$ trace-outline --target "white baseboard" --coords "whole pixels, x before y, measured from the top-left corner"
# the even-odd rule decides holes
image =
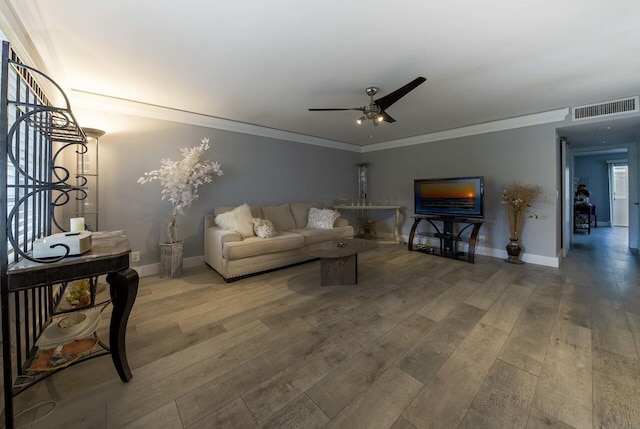
[[[558,268],[560,263],[560,256],[552,257],[545,256],[527,253],[523,253],[521,257],[521,261],[533,264],[551,267]],[[484,246],[483,243],[479,243],[477,248],[475,254],[479,255],[488,256],[501,259],[507,259],[508,255],[505,249],[497,249]],[[427,237],[426,244],[435,247],[439,247],[440,244],[439,239],[432,237]],[[459,247],[459,251],[467,251],[467,243],[461,243]],[[403,236],[406,242],[408,242],[408,237]]]
[[[560,263],[560,256],[551,257],[534,254],[526,253],[521,254],[521,261],[528,263],[545,266],[556,268],[558,268]],[[508,257],[506,250],[482,247],[478,247],[476,254],[484,255],[493,257],[501,259],[507,259]]]
[[[556,257],[551,257],[533,254],[523,253],[521,258],[523,262],[550,267],[559,268],[561,256],[560,252]],[[129,267],[136,271],[140,277],[146,277],[161,274],[160,263],[146,265]],[[480,245],[476,250],[476,254],[486,256],[502,259],[508,258],[507,250],[490,248]],[[183,259],[183,268],[189,268],[204,265],[203,255],[187,258]],[[439,240],[434,238],[429,238],[428,244],[432,246],[439,246]],[[466,251],[466,245],[464,242],[460,247],[460,251]],[[408,241],[408,236],[401,236],[406,244]]]
[[[145,277],[157,275],[161,274],[161,267],[160,263],[154,263],[156,264],[151,264],[139,266],[131,266],[130,268],[134,269],[138,273],[139,277]],[[183,259],[183,268],[189,268],[199,266],[205,264],[203,255],[192,257]]]

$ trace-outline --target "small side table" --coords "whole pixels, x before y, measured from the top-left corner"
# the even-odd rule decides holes
[[[597,218],[596,205],[590,204],[574,204],[574,227],[573,229],[574,233],[580,230],[586,230],[588,234],[590,234],[592,222],[595,228],[597,228]]]
[[[85,360],[105,355],[110,355],[116,371],[123,382],[131,381],[132,375],[127,359],[125,338],[128,319],[136,298],[139,280],[137,272],[129,267],[130,246],[124,231],[93,232],[92,249],[87,253],[50,263],[40,263],[24,259],[9,266],[1,289],[5,425],[9,429],[14,427],[13,405],[15,396],[56,372],[61,371]],[[98,350],[77,360],[70,365],[52,371],[39,373],[28,382],[17,383],[17,377],[24,377],[30,364],[36,356],[38,348],[35,344],[38,338],[54,317],[63,313],[56,310],[58,302],[63,298],[61,288],[57,293],[58,284],[65,284],[77,279],[94,278],[105,274],[110,290],[110,301],[95,303],[92,298],[91,304],[83,309],[112,304],[108,347],[100,341]],[[10,310],[10,301],[23,303]],[[11,338],[16,338],[16,347],[11,347]]]

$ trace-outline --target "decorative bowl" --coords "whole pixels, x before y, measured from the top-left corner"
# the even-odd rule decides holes
[[[77,329],[81,327],[81,323],[85,321],[86,317],[87,317],[85,313],[81,312],[77,312],[69,315],[63,318],[58,322],[58,326],[62,332],[72,332]]]

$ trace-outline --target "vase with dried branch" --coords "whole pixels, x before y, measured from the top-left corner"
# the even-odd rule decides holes
[[[211,182],[214,175],[220,176],[224,174],[218,162],[201,159],[205,151],[209,149],[209,138],[203,138],[200,145],[193,148],[181,148],[183,159],[179,161],[173,161],[169,159],[161,159],[161,169],[146,172],[137,182],[143,184],[155,180],[159,180],[162,186],[162,200],[168,199],[172,206],[172,212],[168,225],[168,234],[169,244],[177,241],[176,215],[183,213],[183,209],[190,206],[198,197],[198,189],[200,185]]]
[[[200,160],[204,153],[209,147],[209,138],[203,138],[200,145],[193,148],[181,148],[183,159],[179,161],[173,161],[169,159],[161,159],[161,169],[148,172],[138,179],[138,183],[143,184],[155,180],[159,180],[162,186],[162,200],[168,199],[172,206],[172,210],[167,227],[168,243],[160,243],[161,263],[161,276],[174,278],[182,274],[183,242],[178,240],[178,235],[176,221],[176,216],[183,213],[183,209],[190,206],[198,197],[198,189],[200,185],[211,182],[215,175],[219,176],[223,175],[219,162],[208,160]]]
[[[542,188],[536,185],[523,185],[516,181],[505,187],[502,194],[502,203],[505,207],[508,222],[510,243],[506,247],[509,256],[507,262],[519,264],[523,263],[520,259],[520,255],[521,249],[519,241],[521,237],[524,222],[525,218],[539,218],[538,214],[530,210],[532,203],[544,200],[544,194]]]

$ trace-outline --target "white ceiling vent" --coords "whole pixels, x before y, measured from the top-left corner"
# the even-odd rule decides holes
[[[576,107],[571,110],[573,111],[572,118],[574,120],[581,120],[604,117],[633,112],[639,112],[639,96],[633,97],[594,104]]]

